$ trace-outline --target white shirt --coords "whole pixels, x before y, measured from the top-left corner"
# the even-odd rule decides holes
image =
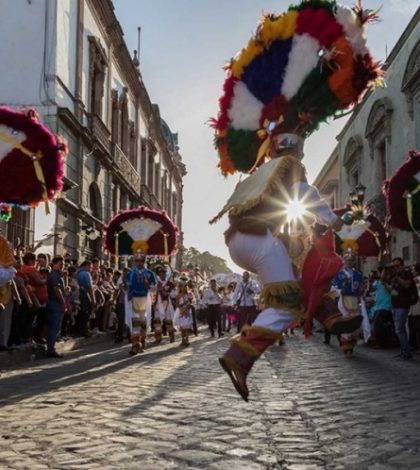
[[[235,289],[233,297],[233,301],[234,305],[238,305],[239,301],[239,306],[244,307],[250,307],[255,306],[255,295],[260,293],[260,289],[256,282],[251,279],[249,279],[246,283],[243,281],[238,282]],[[249,292],[251,289],[253,292]]]
[[[301,182],[301,181],[294,184],[291,189],[291,193],[295,195],[298,200],[304,200],[306,205],[310,207],[308,210],[319,223],[329,225],[333,224],[337,220],[338,216],[333,212],[331,208],[320,195],[317,189],[306,182]]]
[[[222,300],[219,294],[211,289],[212,288],[207,288],[204,293],[202,301],[203,304],[208,305],[217,305],[221,304],[221,300]]]

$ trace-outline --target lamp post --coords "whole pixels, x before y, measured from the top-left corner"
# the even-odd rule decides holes
[[[356,187],[355,189],[357,196],[358,202],[361,204],[363,204],[365,195],[366,188],[363,184],[359,183]]]

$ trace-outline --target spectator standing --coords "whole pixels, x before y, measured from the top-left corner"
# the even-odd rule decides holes
[[[393,345],[394,341],[394,333],[392,312],[391,289],[392,291],[391,284],[392,271],[390,267],[380,268],[380,279],[373,282],[372,287],[375,297],[375,303],[372,309],[373,313],[373,326],[375,341],[376,344],[381,347],[389,347]]]
[[[395,330],[400,342],[400,352],[399,357],[405,360],[413,359],[407,333],[407,323],[409,311],[411,306],[416,304],[418,300],[418,292],[411,273],[405,269],[403,259],[398,257],[392,261],[395,273],[392,283],[391,297],[392,301],[393,315]]]
[[[218,336],[221,337],[223,336],[222,330],[221,317],[221,305],[222,299],[218,292],[216,281],[215,279],[210,279],[210,286],[204,291],[202,302],[206,306],[207,312],[207,319],[211,335],[211,337],[215,337],[215,329],[217,323]]]
[[[256,295],[260,293],[260,289],[256,282],[251,279],[248,271],[244,271],[241,281],[237,283],[234,293],[233,298],[234,305],[237,309],[238,316],[237,331],[240,332],[245,324],[252,325],[258,315],[255,298]]]
[[[92,275],[90,274],[92,263],[86,259],[81,265],[77,273],[77,281],[79,285],[80,295],[80,311],[76,322],[78,333],[84,336],[89,337],[92,333],[90,332],[89,325],[90,317],[92,312],[96,307],[96,302],[93,287]]]
[[[418,349],[420,346],[420,301],[416,301],[418,302],[414,305],[412,307],[409,314],[409,321],[410,343],[414,349]],[[412,269],[414,280],[418,293],[420,299],[420,264],[415,264]]]
[[[6,238],[0,235],[0,351],[8,350],[8,344],[11,328],[12,313],[14,304],[12,295],[13,287],[12,285],[16,272],[14,268],[15,260],[12,249],[10,248]]]
[[[48,316],[47,357],[53,357],[58,358],[64,357],[55,350],[55,345],[58,335],[61,330],[62,321],[67,308],[65,298],[65,288],[62,273],[64,262],[62,256],[55,256],[52,261],[52,269],[47,278],[48,298],[47,308]]]
[[[26,314],[24,321],[23,337],[26,342],[30,342],[33,335],[37,342],[45,343],[45,337],[47,333],[48,324],[47,307],[48,296],[47,287],[47,268],[43,266],[43,273],[37,268],[36,257],[34,253],[28,252],[23,257],[23,264],[20,271],[26,278],[26,286],[28,291],[32,298],[34,309],[27,309],[23,312]],[[35,319],[35,327],[33,332],[34,323]]]

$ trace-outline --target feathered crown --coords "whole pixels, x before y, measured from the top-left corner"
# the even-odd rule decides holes
[[[55,136],[49,129],[40,122],[38,113],[32,108],[21,111],[16,111],[0,105],[0,203],[5,213],[2,217],[5,221],[10,219],[10,206],[17,206],[23,209],[34,206],[43,201],[47,204],[48,200],[52,200],[63,187],[63,160],[68,148],[59,136]]]
[[[164,211],[153,210],[146,207],[140,206],[139,208],[130,210],[123,211],[112,218],[105,230],[105,248],[111,253],[119,256],[126,255],[134,255],[139,254],[151,256],[168,256],[174,253],[177,247],[179,231]]]
[[[210,122],[215,129],[215,145],[219,153],[221,170],[224,175],[233,174],[237,171],[248,172],[260,164],[269,155],[272,134],[296,134],[304,138],[310,135],[320,124],[339,111],[357,103],[368,86],[378,80],[381,75],[379,64],[374,62],[367,48],[364,33],[364,24],[377,18],[376,12],[362,9],[359,0],[353,9],[342,6],[331,0],[308,0],[289,7],[287,12],[278,16],[271,14],[264,15],[255,34],[244,48],[225,67],[227,75],[223,88],[223,94],[219,101],[220,108],[218,117]]]

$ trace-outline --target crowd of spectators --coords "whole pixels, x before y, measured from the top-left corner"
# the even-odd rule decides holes
[[[56,341],[64,341],[70,337],[99,335],[112,332],[117,343],[129,338],[130,334],[125,323],[125,306],[129,266],[117,271],[98,259],[86,260],[79,264],[68,256],[49,259],[48,255],[27,252],[15,256],[17,272],[13,282],[12,295],[12,307],[9,312],[4,305],[0,305],[0,351],[37,346],[45,348],[46,356],[61,357],[55,348]],[[405,267],[402,258],[395,258],[390,265],[382,266],[370,273],[366,280],[364,296],[371,324],[370,346],[381,348],[400,347],[402,356],[410,359],[412,350],[420,348],[420,264]],[[179,273],[160,263],[155,273],[157,278],[170,280],[171,290],[169,296],[175,307],[179,292],[189,295],[193,319],[193,333],[197,334],[197,322],[208,323],[210,336],[223,336],[225,332],[239,332],[244,323],[252,323],[258,314],[258,296],[260,292],[258,284],[245,272],[241,281],[219,287],[214,279],[205,279],[197,266],[192,273]],[[154,324],[152,310],[151,329]]]
[[[117,271],[96,258],[79,263],[68,256],[58,256],[51,258],[44,254],[35,254],[29,251],[15,255],[15,264],[16,274],[12,283],[11,307],[0,306],[0,313],[5,321],[0,323],[0,352],[31,347],[40,347],[45,349],[45,354],[50,357],[62,357],[56,349],[56,341],[65,341],[71,337],[88,337],[112,332],[117,343],[129,339],[130,333],[125,322],[125,307],[129,266]],[[231,329],[233,323],[239,329],[239,314],[234,307],[235,299],[235,283],[222,287],[218,286],[214,280],[207,280],[198,267],[189,273],[180,273],[163,264],[159,264],[155,270],[156,278],[171,280],[170,298],[176,308],[178,293],[188,294],[193,312],[193,332],[197,335],[197,322],[208,323],[210,336],[214,336],[216,329],[219,337]],[[153,331],[153,308],[150,325]],[[156,305],[156,294],[153,301]]]

